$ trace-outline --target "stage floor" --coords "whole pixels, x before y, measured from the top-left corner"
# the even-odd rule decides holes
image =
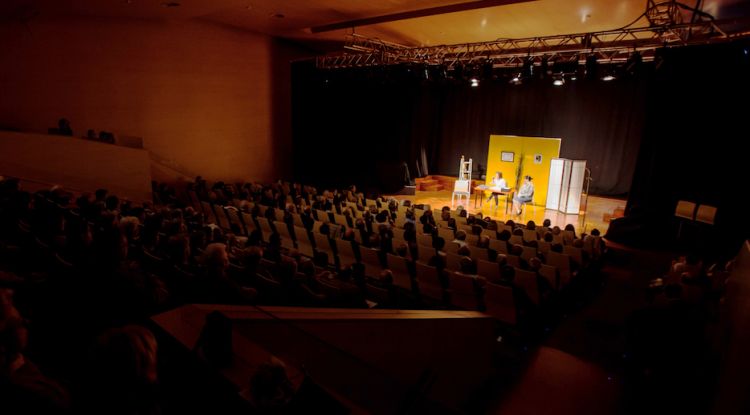
[[[542,223],[544,219],[550,219],[552,226],[563,227],[568,224],[573,224],[579,232],[589,232],[594,228],[599,229],[602,234],[606,233],[609,223],[604,220],[605,214],[611,215],[616,208],[625,208],[626,200],[606,198],[605,197],[589,196],[587,209],[584,216],[584,212],[578,215],[565,214],[552,210],[547,210],[542,206],[526,206],[520,217],[511,214],[510,209],[506,212],[506,203],[504,195],[499,198],[499,207],[495,207],[494,200],[490,203],[485,200],[480,210],[478,203],[474,209],[475,198],[473,193],[468,203],[464,199],[461,204],[471,213],[481,212],[484,216],[489,216],[495,219],[506,220],[511,219],[515,221],[525,223],[532,219],[538,224]],[[400,200],[409,200],[417,204],[429,204],[434,209],[440,209],[444,206],[451,206],[451,191],[417,191],[415,195],[399,195],[387,196]]]

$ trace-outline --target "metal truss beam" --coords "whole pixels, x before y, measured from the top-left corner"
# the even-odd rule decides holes
[[[495,41],[423,47],[410,47],[354,34],[348,36],[345,48],[347,52],[317,57],[316,64],[318,68],[340,68],[410,63],[430,65],[445,65],[450,68],[456,65],[491,60],[496,67],[516,66],[523,61],[530,59],[539,62],[542,58],[565,61],[584,60],[587,55],[595,55],[600,62],[613,62],[624,61],[635,51],[640,52],[645,62],[652,59],[657,48],[721,42],[750,36],[750,31],[727,33],[721,29],[722,22],[711,20],[700,20],[689,23],[674,23],[677,15],[672,5],[656,4],[645,13],[652,26],[596,32],[515,39],[499,39]]]

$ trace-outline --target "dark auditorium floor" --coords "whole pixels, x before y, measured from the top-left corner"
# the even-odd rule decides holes
[[[485,413],[509,414],[540,414],[555,415],[655,413],[662,405],[651,402],[654,396],[661,396],[659,391],[647,398],[643,392],[632,392],[632,383],[639,381],[628,378],[630,363],[626,348],[626,334],[628,319],[633,312],[647,307],[646,292],[649,280],[664,275],[675,253],[638,251],[621,247],[610,248],[608,263],[603,270],[603,280],[566,306],[567,311],[538,347],[529,348],[526,356],[516,357],[523,362],[523,368],[518,370],[513,386],[499,385],[494,395],[495,401],[488,404]],[[705,405],[710,404],[702,397],[693,397],[693,401],[687,404],[698,413],[705,412]]]

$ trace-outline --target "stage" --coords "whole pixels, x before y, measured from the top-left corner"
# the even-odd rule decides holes
[[[506,220],[511,219],[517,222],[525,223],[532,220],[539,224],[545,219],[550,219],[553,226],[563,227],[568,224],[573,224],[578,232],[589,232],[594,228],[599,229],[601,233],[605,234],[608,228],[610,218],[620,216],[624,210],[626,200],[589,196],[585,219],[582,211],[580,215],[571,215],[552,210],[547,210],[542,206],[525,206],[521,217],[511,214],[510,209],[506,212],[506,201],[505,196],[499,196],[499,206],[495,207],[494,200],[490,203],[485,199],[480,210],[478,201],[477,208],[474,208],[476,194],[472,193],[470,201],[462,200],[460,204],[467,208],[470,214],[480,212],[485,216],[489,216],[495,219]],[[386,196],[401,200],[409,200],[417,204],[429,204],[434,209],[440,209],[444,206],[450,206],[452,192],[447,190],[439,191],[416,191],[416,195],[392,195]],[[453,208],[457,207],[459,202]]]

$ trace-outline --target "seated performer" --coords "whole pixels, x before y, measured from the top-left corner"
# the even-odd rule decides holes
[[[521,205],[525,203],[531,202],[533,197],[534,191],[534,186],[532,182],[532,177],[528,175],[524,177],[524,182],[520,188],[516,195],[513,199],[513,210],[515,213],[520,215],[521,211]]]
[[[502,176],[502,173],[498,171],[495,175],[491,181],[490,186],[491,190],[501,190],[507,188],[507,184],[505,180]],[[496,204],[496,208],[499,203],[498,198],[498,194],[493,191],[487,200],[488,203],[494,197]]]

